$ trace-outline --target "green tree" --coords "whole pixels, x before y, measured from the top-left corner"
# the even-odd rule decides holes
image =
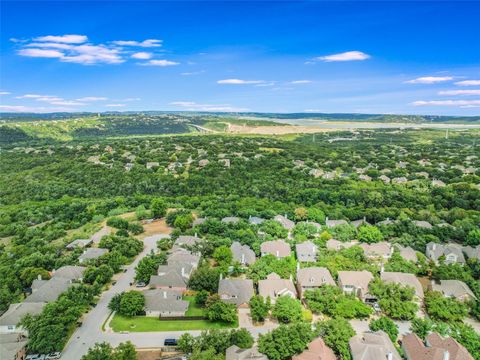
[[[251,298],[249,303],[250,309],[250,314],[253,320],[257,322],[263,322],[268,315],[270,308],[270,303],[269,299],[265,300],[261,295],[256,295]]]
[[[211,321],[218,321],[226,323],[233,323],[237,321],[237,310],[235,304],[224,303],[223,301],[218,300],[206,305],[206,314],[207,318]]]
[[[124,293],[123,294],[120,301],[119,313],[124,316],[131,317],[140,314],[144,309],[145,303],[145,299],[143,293],[136,291],[132,290]]]
[[[243,349],[251,348],[253,346],[254,342],[253,336],[251,334],[247,329],[243,328],[239,329],[235,329],[231,330],[230,335],[230,343],[239,347]]]
[[[476,228],[478,229],[474,229],[469,232],[465,239],[465,245],[469,245],[473,247],[480,245],[480,229]]]
[[[218,285],[220,277],[219,269],[215,268],[209,268],[208,265],[202,265],[191,275],[188,286],[193,290],[199,291],[204,290],[208,291],[210,293],[216,293],[218,290]]]
[[[205,290],[201,290],[197,292],[195,296],[195,303],[200,306],[204,307],[209,296],[209,292]]]
[[[385,271],[390,272],[399,272],[416,274],[419,272],[419,268],[414,262],[406,260],[401,256],[398,250],[395,250],[391,257],[385,265]]]
[[[189,214],[183,214],[177,215],[173,225],[182,231],[184,231],[191,227],[194,219],[192,213],[187,213]]]
[[[368,225],[364,225],[359,227],[358,234],[358,240],[364,243],[372,244],[373,243],[377,243],[383,240],[383,235],[381,231],[375,226]]]
[[[43,280],[49,280],[50,278],[50,273],[46,270],[42,268],[31,267],[27,267],[21,271],[20,276],[22,283],[25,287],[30,287],[33,281],[39,278]]]
[[[153,198],[151,202],[150,206],[153,218],[161,218],[165,216],[167,211],[167,205],[164,199],[160,198]]]
[[[284,295],[277,298],[272,310],[272,315],[276,318],[282,323],[290,323],[302,320],[302,307],[299,301],[289,296]]]
[[[370,283],[369,287],[370,293],[376,296],[379,300],[378,302],[383,312],[388,316],[395,319],[404,320],[410,320],[414,318],[419,306],[413,301],[415,293],[414,287],[404,287],[394,283],[385,283],[378,279]]]
[[[336,318],[329,320],[320,322],[316,324],[317,330],[320,336],[324,340],[326,345],[330,347],[342,360],[350,360],[351,356],[349,348],[349,342],[350,338],[354,336],[355,332],[352,327],[348,321],[342,318]]]
[[[214,254],[213,252],[213,257],[217,263],[221,266],[229,266],[233,260],[233,256],[232,252],[228,246],[223,245],[215,249]]]
[[[314,335],[310,324],[299,322],[288,325],[282,325],[268,333],[259,335],[258,345],[259,351],[267,356],[271,360],[284,360],[289,359],[294,355],[303,352],[313,338]]]
[[[148,283],[152,275],[156,275],[159,265],[166,263],[166,257],[165,253],[155,254],[152,252],[146,256],[141,259],[138,263],[135,269],[135,280],[143,282]]]
[[[120,293],[118,293],[113,296],[109,303],[108,308],[112,311],[119,312],[120,310],[120,303],[124,292]]]
[[[374,331],[378,331],[381,330],[388,334],[391,340],[395,343],[397,339],[399,331],[398,330],[398,326],[389,318],[384,316],[380,317],[380,318],[372,320],[369,325],[370,330]]]
[[[468,311],[467,305],[456,300],[448,297],[444,297],[443,294],[437,291],[430,291],[425,294],[425,305],[428,313],[431,318],[435,320],[439,320],[448,322],[455,321],[460,321],[467,315]]]

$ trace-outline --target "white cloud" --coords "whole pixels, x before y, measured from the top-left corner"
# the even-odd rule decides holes
[[[183,108],[184,110],[193,111],[200,111],[223,112],[237,112],[248,111],[248,108],[243,108],[233,107],[228,104],[199,104],[195,102],[185,101],[179,101],[170,103],[172,105]]]
[[[99,63],[116,64],[123,63],[124,61],[120,55],[120,51],[118,49],[114,49],[108,48],[104,45],[81,45],[75,47],[72,52],[73,53],[62,57],[60,61],[78,63],[88,65]]]
[[[480,95],[480,89],[478,90],[471,89],[467,90],[455,90],[439,91],[438,94],[441,95]]]
[[[75,111],[77,110],[71,108],[65,107],[32,107],[20,105],[0,105],[0,111],[11,112],[28,112],[39,113],[58,112],[62,112]]]
[[[189,72],[184,72],[179,75],[185,76],[188,76],[201,74],[207,72],[204,70],[199,70],[201,71]]]
[[[154,39],[148,39],[140,42],[138,41],[125,41],[123,40],[113,41],[114,44],[122,46],[127,46],[142,47],[146,48],[153,47],[158,47],[162,46],[162,40]]]
[[[109,99],[106,97],[95,97],[91,96],[89,97],[84,97],[76,99],[77,101],[84,102],[102,101]]]
[[[108,104],[104,106],[111,107],[122,107],[126,106],[126,104],[122,104],[119,103],[115,104]]]
[[[24,95],[15,97],[18,99],[33,99],[37,101],[51,102],[52,101],[61,101],[64,99],[59,97],[50,95],[30,94],[26,94]]]
[[[367,54],[360,51],[350,51],[346,52],[318,57],[315,60],[327,62],[348,61],[359,61],[369,59],[371,56]]]
[[[70,106],[82,106],[87,104],[75,101],[53,101],[49,103],[53,105]]]
[[[140,65],[147,66],[159,66],[163,67],[170,66],[178,65],[180,63],[176,62],[167,60],[151,60],[145,63],[140,63]]]
[[[463,81],[455,82],[455,85],[462,86],[480,86],[480,80],[465,80]]]
[[[261,84],[266,82],[262,80],[252,80],[232,79],[224,79],[222,80],[218,80],[217,83],[220,84],[240,85],[249,84]]]
[[[480,105],[480,100],[433,100],[431,101],[416,101],[412,103],[412,105],[417,106],[459,106],[464,107],[469,106],[476,106]]]
[[[431,84],[454,80],[453,79],[453,77],[449,76],[437,77],[439,76],[427,76],[425,77],[421,77],[407,81],[406,82],[406,83],[415,84]]]
[[[18,55],[29,57],[53,58],[63,58],[64,54],[58,50],[48,49],[29,48],[27,49],[22,49],[18,51]]]
[[[139,59],[146,60],[151,59],[153,56],[153,54],[148,52],[137,52],[131,55],[131,57],[135,59]]]
[[[139,101],[142,99],[140,98],[126,98],[124,99],[119,100],[125,102]]]
[[[310,80],[295,80],[290,82],[292,84],[306,84],[314,82]]]
[[[0,91],[0,95],[10,95],[11,93],[7,91]]]
[[[68,34],[70,35],[55,36],[51,36],[53,35],[38,37],[33,40],[37,41],[46,42],[67,43],[76,44],[84,43],[88,40],[87,36],[83,35],[78,35]]]
[[[44,43],[37,42],[33,42],[31,43],[25,44],[25,48],[26,47],[47,48],[65,50],[69,50],[73,49],[76,45],[61,43],[48,42]]]

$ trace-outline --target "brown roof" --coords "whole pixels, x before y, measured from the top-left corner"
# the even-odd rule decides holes
[[[324,342],[322,338],[316,338],[308,345],[308,349],[303,352],[303,353],[293,356],[291,360],[336,360],[335,354]]]
[[[290,256],[291,252],[290,245],[285,242],[286,241],[281,240],[278,240],[274,241],[267,241],[261,244],[261,251],[262,255],[266,254],[270,254],[275,256],[278,257],[286,257]]]
[[[396,283],[402,286],[408,286],[414,288],[415,294],[418,298],[423,299],[424,297],[423,287],[417,278],[414,274],[397,272],[382,272],[380,276],[381,280],[387,283]]]
[[[412,333],[404,336],[402,340],[402,346],[409,360],[444,360],[444,356],[448,351],[448,360],[473,360],[473,357],[469,354],[467,350],[454,339],[450,337],[444,339],[436,333],[429,334],[426,338],[425,345],[423,342],[417,335]]]

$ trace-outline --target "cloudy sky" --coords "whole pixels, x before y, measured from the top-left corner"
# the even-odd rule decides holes
[[[375,2],[359,4],[344,2],[174,2],[53,2],[1,1],[0,111],[31,111],[40,112],[63,111],[158,110],[301,112],[336,112],[480,115],[480,52],[478,20],[480,2]]]

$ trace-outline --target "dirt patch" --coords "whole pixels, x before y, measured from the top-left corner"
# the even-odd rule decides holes
[[[145,231],[138,237],[142,239],[146,237],[161,233],[165,234],[169,234],[171,233],[173,229],[169,227],[166,223],[164,219],[159,219],[161,220],[155,220],[149,223],[142,224]]]
[[[137,360],[156,360],[161,358],[162,353],[160,349],[136,349],[137,353]]]
[[[300,133],[316,133],[332,131],[337,131],[337,129],[329,129],[313,126],[295,126],[291,125],[279,126],[248,126],[236,125],[230,124],[227,132],[231,133],[246,134],[273,135],[299,134]]]

